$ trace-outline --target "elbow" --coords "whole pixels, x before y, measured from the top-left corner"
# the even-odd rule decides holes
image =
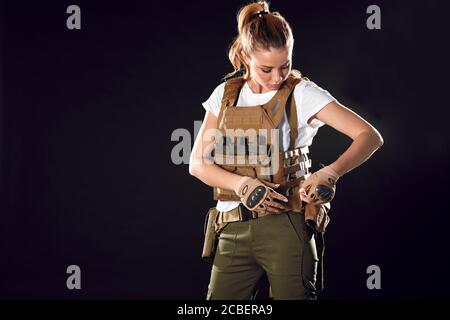
[[[206,173],[207,168],[214,163],[210,158],[205,158],[191,157],[189,163],[189,171],[190,175],[194,176],[203,181],[202,178]]]
[[[190,163],[189,164],[189,174],[200,179],[203,169],[203,165],[201,161],[199,161],[196,159],[191,159]]]
[[[196,177],[198,174],[198,162],[196,158],[192,152],[189,161],[189,174],[192,176]]]
[[[365,136],[365,138],[369,140],[371,145],[375,146],[375,148],[379,148],[384,144],[384,140],[380,133],[374,128],[370,129],[372,130],[367,130],[362,132],[361,134]]]
[[[189,174],[192,176],[197,177],[198,173],[198,169],[196,165],[192,164],[192,162],[190,162],[189,167]]]
[[[380,133],[377,130],[375,133],[377,141],[377,145],[379,149],[384,143],[384,140]]]

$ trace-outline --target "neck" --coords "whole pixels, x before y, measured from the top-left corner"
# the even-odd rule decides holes
[[[258,94],[269,92],[269,90],[264,89],[263,86],[262,86],[252,79],[249,79],[247,82],[252,92]]]

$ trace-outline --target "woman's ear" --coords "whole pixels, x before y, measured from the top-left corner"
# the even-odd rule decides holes
[[[244,63],[248,68],[250,64],[250,59],[244,51],[245,50],[241,50],[240,53]]]
[[[241,56],[245,67],[246,71],[244,75],[244,77],[246,80],[250,79],[250,59],[246,53],[245,54],[244,50],[241,50],[240,53]]]

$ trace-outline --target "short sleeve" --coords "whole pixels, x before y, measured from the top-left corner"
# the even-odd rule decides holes
[[[299,118],[299,125],[302,127],[307,126],[313,128],[318,128],[324,125],[323,122],[316,119],[313,119],[310,124],[307,124],[307,121],[324,107],[331,102],[336,100],[328,91],[323,89],[311,81],[305,81],[305,83],[302,87],[301,83],[295,87],[294,95],[297,103],[298,114]]]
[[[215,88],[215,89],[210,96],[206,101],[202,103],[203,106],[206,111],[210,111],[212,113],[217,117],[218,117],[220,111],[222,98],[224,93],[225,82]]]

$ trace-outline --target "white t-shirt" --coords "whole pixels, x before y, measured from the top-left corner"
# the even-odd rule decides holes
[[[294,95],[297,109],[298,125],[298,136],[295,145],[297,147],[310,146],[318,130],[324,123],[314,118],[309,125],[306,121],[309,119],[329,103],[336,100],[329,92],[321,88],[311,81],[307,81],[303,80],[294,87]],[[263,105],[273,98],[277,91],[275,90],[263,93],[253,93],[246,81],[240,92],[239,99],[236,105],[240,107]],[[221,103],[224,92],[225,82],[217,86],[207,101],[202,104],[205,110],[212,112],[217,118],[220,111]],[[284,151],[288,149],[290,140],[289,136],[290,128],[287,119],[285,110],[280,125],[280,139],[283,145],[282,147]],[[228,211],[233,209],[238,206],[240,202],[234,201],[223,201],[219,200],[216,206],[218,211]]]

